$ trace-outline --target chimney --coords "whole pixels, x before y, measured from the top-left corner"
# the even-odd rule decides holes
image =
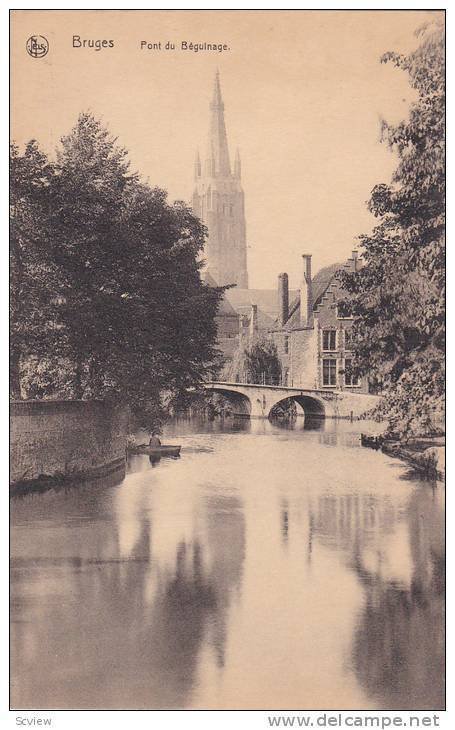
[[[278,307],[279,311],[278,320],[280,327],[283,327],[288,319],[289,315],[289,290],[288,273],[281,273],[278,277]]]
[[[358,251],[353,249],[352,254],[353,268],[355,273],[358,269]]]
[[[300,322],[302,327],[313,327],[313,304],[312,287],[311,264],[311,260],[312,256],[308,254],[303,254],[303,273],[300,291]]]
[[[253,304],[251,305],[250,322],[250,329],[249,333],[250,337],[250,341],[253,342],[257,338],[258,332],[258,320],[257,305]]]
[[[244,343],[245,337],[248,333],[248,317],[244,314],[239,314],[239,343],[242,344]]]
[[[243,315],[241,314],[238,315],[239,336],[239,346],[241,346],[243,341]]]

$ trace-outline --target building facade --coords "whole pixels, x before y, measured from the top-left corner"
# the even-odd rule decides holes
[[[240,317],[238,312],[234,309],[225,295],[221,299],[215,319],[217,330],[217,344],[219,349],[223,354],[225,360],[231,360],[237,349],[239,341],[240,323]],[[217,285],[212,276],[206,271],[203,277],[206,284],[211,287],[216,287]]]
[[[369,393],[368,379],[356,377],[353,372],[353,357],[351,349],[351,330],[353,322],[349,312],[343,311],[341,303],[344,297],[340,276],[342,271],[356,271],[362,264],[358,257],[357,252],[353,250],[352,257],[343,264],[336,264],[322,269],[313,279],[311,269],[311,255],[303,254],[303,269],[300,290],[293,301],[289,302],[288,274],[284,273],[278,276],[278,297],[279,315],[269,335],[276,345],[282,368],[282,381],[284,385],[327,390],[347,390],[359,393]]]
[[[241,164],[239,152],[236,153],[233,172],[231,169],[219,75],[217,71],[215,79],[212,100],[210,104],[210,120],[206,154],[202,162],[198,151],[194,167],[195,187],[192,200],[192,206],[195,213],[206,224],[208,231],[205,253],[207,272],[219,286],[234,284],[243,289],[248,289],[245,211],[244,206],[244,194],[241,184]]]

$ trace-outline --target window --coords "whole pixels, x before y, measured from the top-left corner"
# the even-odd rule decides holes
[[[345,349],[350,350],[352,345],[352,338],[351,331],[346,329],[345,331],[344,329],[344,345]]]
[[[322,349],[325,351],[332,351],[336,350],[336,330],[323,330],[323,340]]]
[[[336,359],[323,359],[323,386],[336,386]]]
[[[345,359],[345,366],[344,371],[345,369],[344,380],[346,386],[359,386],[359,381],[358,376],[353,374],[352,370],[353,366],[353,363],[352,359]]]
[[[289,353],[289,337],[287,334],[284,338],[284,353],[287,354]]]

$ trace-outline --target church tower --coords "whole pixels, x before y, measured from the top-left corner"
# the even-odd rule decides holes
[[[194,168],[195,186],[192,203],[194,212],[207,226],[209,235],[206,243],[205,256],[207,264],[207,273],[215,280],[218,285],[235,284],[240,288],[248,288],[246,241],[246,230],[244,206],[244,194],[241,184],[241,165],[239,152],[236,153],[233,173],[231,169],[224,115],[224,104],[222,98],[218,71],[215,78],[212,100],[210,104],[210,119],[207,148],[205,158],[202,163],[198,152],[196,156]]]

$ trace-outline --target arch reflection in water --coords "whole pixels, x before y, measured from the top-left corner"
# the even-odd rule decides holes
[[[277,403],[272,409],[270,415],[273,419],[273,414],[278,411],[293,410],[296,417],[303,416],[308,420],[324,419],[325,415],[325,411],[323,403],[319,400],[310,396],[300,395],[295,395]]]

